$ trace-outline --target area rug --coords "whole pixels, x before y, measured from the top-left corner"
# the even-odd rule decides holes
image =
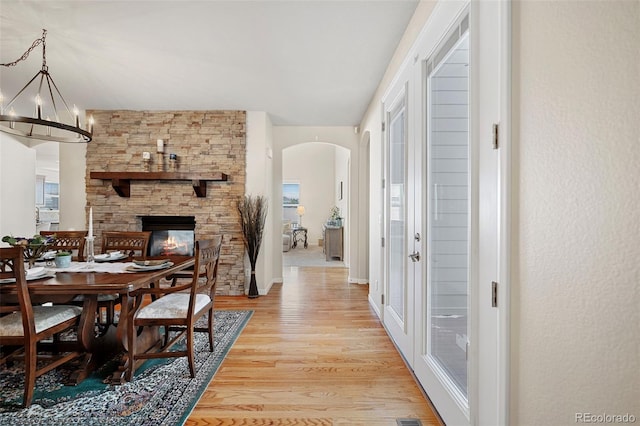
[[[310,245],[305,249],[302,244],[298,244],[297,248],[293,248],[286,252],[283,252],[283,266],[286,267],[311,267],[333,267],[344,268],[345,266],[344,262],[336,259],[335,258],[329,261],[326,260],[326,257],[321,246],[314,245]]]
[[[77,386],[64,386],[62,382],[71,371],[62,366],[36,379],[36,389],[32,406],[26,409],[18,407],[22,403],[24,376],[21,362],[16,362],[12,368],[0,367],[0,425],[166,425],[182,425],[198,401],[230,349],[252,315],[252,311],[237,311],[215,310],[215,337],[214,352],[209,352],[207,333],[196,333],[196,377],[191,379],[186,358],[148,360],[136,372],[134,381],[117,386],[104,384],[103,380],[114,370],[117,360],[107,364]]]

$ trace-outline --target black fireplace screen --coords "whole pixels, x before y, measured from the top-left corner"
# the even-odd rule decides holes
[[[152,256],[187,255],[191,256],[194,254],[195,230],[195,220],[194,216],[142,216],[141,218],[143,231],[152,231],[149,245],[148,254]]]

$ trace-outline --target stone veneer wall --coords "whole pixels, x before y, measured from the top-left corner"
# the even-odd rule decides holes
[[[140,216],[167,215],[194,215],[196,222],[196,239],[204,239],[218,233],[224,235],[218,274],[218,294],[231,295],[244,295],[244,248],[236,202],[245,192],[246,160],[246,111],[118,111],[88,110],[86,116],[93,116],[95,121],[93,141],[87,145],[86,170],[87,205],[93,207],[93,215],[96,253],[100,251],[102,231],[137,231],[142,230]],[[170,152],[178,155],[180,172],[222,172],[229,175],[228,182],[208,182],[206,198],[197,198],[190,181],[131,181],[131,198],[122,198],[111,188],[111,181],[90,179],[90,171],[143,171],[142,152],[149,151],[152,159],[151,171],[157,171],[156,139],[163,139],[165,143],[165,164]]]

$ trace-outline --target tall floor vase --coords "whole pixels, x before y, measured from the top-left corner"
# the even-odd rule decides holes
[[[249,289],[248,294],[248,298],[258,298],[259,296],[258,288],[257,287],[257,283],[255,275],[255,270],[252,270],[251,273]]]

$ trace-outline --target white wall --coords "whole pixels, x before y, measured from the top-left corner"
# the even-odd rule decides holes
[[[575,424],[575,413],[616,414],[632,413],[640,420],[640,214],[640,102],[640,54],[640,4],[636,1],[546,2],[515,2],[513,22],[514,79],[513,238],[512,358],[511,423],[521,425]]]
[[[85,185],[86,173],[86,144],[82,143],[77,144],[59,143],[60,155],[60,168],[59,172],[60,186],[60,218],[59,229],[64,230],[85,230],[88,226],[88,210],[86,207],[86,189]]]
[[[25,143],[19,141],[15,138],[4,133],[0,133],[0,239],[6,235],[31,237],[36,233],[35,204],[36,151]],[[0,246],[8,245],[0,242]]]
[[[247,111],[246,158],[246,173],[245,194],[254,196],[263,195],[268,199],[268,210],[262,244],[256,266],[256,276],[259,294],[267,294],[272,284],[280,279],[280,272],[276,277],[274,265],[282,262],[281,243],[278,238],[279,245],[274,244],[274,235],[282,235],[279,231],[275,233],[272,225],[279,216],[279,204],[273,197],[273,186],[272,181],[273,167],[272,124],[266,112]],[[245,279],[245,292],[248,292],[250,276],[250,264],[247,256],[245,256],[245,272]]]

